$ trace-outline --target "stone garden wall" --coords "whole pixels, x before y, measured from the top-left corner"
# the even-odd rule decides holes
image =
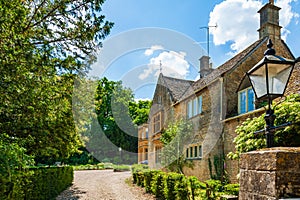
[[[240,187],[239,200],[275,200],[285,198],[300,197],[300,148],[294,148],[280,147],[278,148],[264,149],[262,150],[250,152],[242,154],[240,162]]]

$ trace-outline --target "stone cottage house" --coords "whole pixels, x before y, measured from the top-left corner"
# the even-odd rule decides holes
[[[212,69],[207,55],[200,58],[200,79],[194,81],[178,79],[165,76],[160,73],[153,98],[153,104],[150,111],[148,123],[148,145],[139,143],[139,149],[143,149],[147,148],[149,167],[156,168],[162,167],[159,155],[163,146],[160,140],[162,132],[167,128],[169,123],[183,117],[194,123],[194,135],[189,144],[185,145],[185,157],[193,162],[193,168],[184,168],[184,174],[197,176],[201,180],[207,180],[219,170],[225,169],[231,182],[237,182],[238,166],[238,162],[230,160],[225,156],[230,152],[234,150],[233,140],[236,135],[235,128],[248,118],[260,115],[264,112],[264,108],[260,108],[258,104],[255,100],[255,96],[249,82],[244,77],[245,73],[263,58],[266,49],[268,39],[272,40],[276,54],[286,58],[296,59],[285,42],[281,38],[279,20],[279,12],[280,8],[274,5],[272,0],[259,10],[260,18],[259,39],[241,52],[217,68]],[[299,87],[300,63],[297,63],[295,67],[285,94],[296,93],[300,93]],[[219,162],[224,159],[225,163]]]

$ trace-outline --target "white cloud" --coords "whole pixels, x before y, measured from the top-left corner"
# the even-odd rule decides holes
[[[280,25],[283,27],[281,31],[282,37],[282,39],[286,40],[287,35],[291,32],[286,28],[290,23],[293,18],[299,19],[299,13],[297,13],[293,12],[291,5],[292,2],[296,2],[298,0],[278,0],[275,5],[281,8],[280,12],[280,16],[279,21],[280,19]]]
[[[212,25],[218,24],[218,28],[211,28],[210,30],[213,37],[213,41],[215,45],[223,45],[228,42],[232,42],[230,47],[233,52],[230,52],[230,54],[239,52],[245,48],[250,44],[258,39],[258,35],[257,30],[259,27],[259,14],[256,12],[263,6],[262,1],[254,0],[226,0],[215,6],[213,10],[210,14],[210,19],[209,24]],[[292,11],[291,3],[298,1],[296,0],[279,0],[274,4],[281,8],[280,13],[280,24],[283,28],[282,29],[282,38],[285,39],[290,32],[286,27],[288,26],[293,18],[299,18],[299,14]]]
[[[232,43],[230,47],[235,53],[247,47],[249,44],[258,39],[258,35],[257,30],[259,26],[259,16],[256,12],[262,7],[262,3],[260,1],[248,0],[249,1],[241,0],[226,0],[215,6],[213,10],[210,14],[210,19],[209,24],[212,25],[218,24],[218,28],[211,28],[210,30],[213,37],[213,41],[215,45],[221,45],[225,44],[230,41]]]
[[[167,52],[165,51],[161,53],[156,57],[150,59],[150,63],[148,64],[148,68],[144,70],[142,74],[139,75],[139,79],[143,80],[147,78],[148,76],[153,75],[157,78],[160,72],[160,62],[162,65],[162,72],[164,75],[179,78],[184,78],[188,75],[189,69],[189,65],[187,61],[185,59],[186,53],[184,52],[179,52],[171,51]]]
[[[151,56],[154,52],[155,51],[164,49],[162,46],[158,45],[152,45],[154,46],[150,46],[152,47],[150,48],[146,50],[145,49],[144,55],[149,56]]]

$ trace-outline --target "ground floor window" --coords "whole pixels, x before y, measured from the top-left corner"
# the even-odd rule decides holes
[[[186,149],[186,158],[189,159],[201,159],[202,157],[202,146],[198,144],[193,144],[189,145]]]

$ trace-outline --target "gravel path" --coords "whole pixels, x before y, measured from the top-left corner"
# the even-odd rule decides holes
[[[153,196],[144,192],[144,188],[140,188],[136,186],[125,183],[125,180],[131,177],[131,172],[114,172],[111,170],[86,170],[84,171],[74,171],[74,178],[73,185],[58,196],[55,200],[119,200],[156,200]]]

